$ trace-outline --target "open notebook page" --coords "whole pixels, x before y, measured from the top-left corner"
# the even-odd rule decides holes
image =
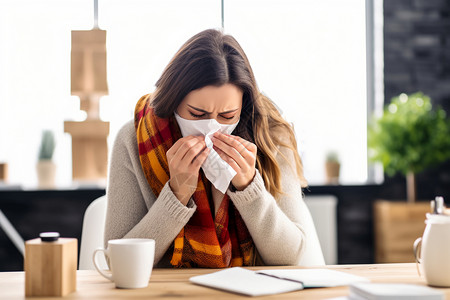
[[[346,285],[356,282],[367,282],[368,279],[342,272],[325,269],[286,269],[254,271],[242,268],[236,267],[204,275],[191,277],[190,281],[196,284],[241,294],[252,296],[268,295],[289,292],[299,290],[308,287],[330,287]]]
[[[259,274],[263,274],[275,277],[281,279],[293,280],[295,281],[302,282],[305,288],[324,287],[328,287],[343,286],[348,285],[352,283],[359,282],[366,282],[370,281],[367,278],[339,271],[327,269],[273,269],[269,270],[262,270],[255,272]]]
[[[196,284],[227,291],[250,296],[257,296],[277,294],[299,290],[303,289],[303,285],[300,283],[291,281],[283,280],[268,276],[260,275],[253,271],[238,267],[234,267],[209,274],[191,277],[190,281]]]

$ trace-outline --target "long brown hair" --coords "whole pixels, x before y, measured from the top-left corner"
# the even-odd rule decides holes
[[[258,148],[256,165],[262,176],[266,187],[271,194],[275,197],[283,193],[281,186],[281,173],[276,158],[277,153],[287,159],[279,150],[279,146],[290,148],[294,155],[295,168],[303,188],[307,185],[306,181],[303,175],[303,166],[297,150],[297,144],[292,126],[283,119],[278,110],[271,100],[259,92],[253,72],[248,59],[238,42],[231,35],[226,35],[218,30],[210,29],[201,32],[189,39],[179,50],[172,59],[157,82],[155,91],[152,95],[152,106],[156,115],[162,118],[172,117],[178,106],[189,92],[209,85],[218,86],[229,83],[239,87],[243,92],[242,110],[239,123],[233,134],[237,135],[255,144]]]

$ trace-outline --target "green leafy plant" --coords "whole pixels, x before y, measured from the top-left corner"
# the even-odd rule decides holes
[[[49,130],[44,130],[42,134],[41,144],[40,145],[38,159],[41,160],[50,160],[52,159],[55,147],[55,140],[53,132]]]
[[[369,125],[368,134],[369,158],[373,161],[381,162],[386,173],[391,176],[399,171],[408,177],[408,181],[408,190],[408,202],[415,202],[415,182],[414,175],[432,166],[440,163],[450,158],[450,123],[443,109],[439,108],[433,110],[430,97],[419,92],[410,95],[402,94],[391,99],[391,103],[384,108],[383,115],[379,118],[373,119]]]
[[[337,184],[339,183],[340,163],[338,154],[334,151],[328,151],[326,155],[325,167],[326,177],[326,183],[329,184]]]
[[[327,153],[326,158],[326,162],[330,162],[339,163],[339,157],[337,153],[338,152],[332,151],[328,152]]]

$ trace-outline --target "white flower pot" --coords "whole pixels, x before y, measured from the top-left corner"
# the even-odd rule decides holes
[[[41,188],[54,188],[55,186],[55,182],[56,166],[54,162],[50,160],[39,160],[36,166],[38,181],[38,187]]]

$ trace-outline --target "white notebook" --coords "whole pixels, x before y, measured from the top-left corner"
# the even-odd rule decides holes
[[[294,291],[312,287],[331,287],[343,285],[347,285],[353,282],[369,281],[366,278],[328,269],[300,269],[278,270],[269,270],[253,271],[242,268],[236,267],[223,270],[209,274],[191,277],[190,281],[196,284],[227,291],[250,296],[256,296],[269,295]]]
[[[356,300],[362,299],[373,300],[399,300],[403,299],[414,300],[445,300],[445,295],[441,292],[426,286],[410,284],[382,283],[355,283],[350,285],[350,292],[349,299]]]
[[[273,269],[271,270],[265,270],[257,271],[258,274],[263,274],[275,277],[280,279],[291,280],[302,282],[305,288],[329,287],[344,286],[357,282],[368,282],[370,281],[366,278],[347,273],[334,270],[326,269]]]

